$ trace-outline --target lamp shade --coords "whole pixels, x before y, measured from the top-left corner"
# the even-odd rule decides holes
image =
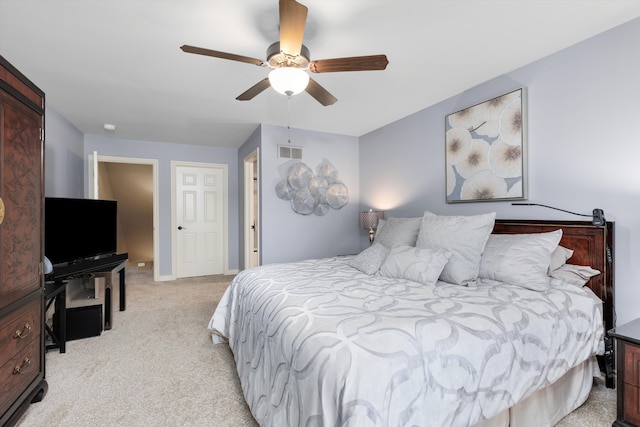
[[[278,92],[285,95],[290,96],[297,94],[305,90],[309,81],[309,74],[302,69],[290,67],[282,67],[272,70],[269,74],[269,81],[272,87]]]
[[[384,218],[384,211],[374,211],[370,209],[369,211],[361,212],[360,215],[360,224],[361,228],[366,229],[376,229],[378,224],[379,220]]]

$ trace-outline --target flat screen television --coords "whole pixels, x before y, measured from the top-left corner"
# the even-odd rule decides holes
[[[45,241],[45,255],[53,265],[67,264],[117,253],[117,201],[107,200],[63,198],[45,197],[44,228]]]

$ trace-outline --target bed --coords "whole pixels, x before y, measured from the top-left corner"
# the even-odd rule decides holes
[[[228,287],[209,323],[214,343],[227,342],[233,352],[244,396],[255,419],[263,426],[380,426],[395,425],[446,426],[550,426],[585,402],[598,369],[597,354],[607,382],[612,384],[613,347],[604,332],[615,325],[613,277],[613,222],[600,227],[585,222],[501,220],[490,219],[490,237],[485,239],[477,280],[456,284],[458,268],[446,271],[455,262],[450,250],[433,246],[434,240],[461,248],[473,240],[477,223],[466,229],[448,217],[426,215],[415,221],[405,243],[386,247],[385,259],[373,275],[358,267],[363,254],[264,266],[240,272]],[[587,266],[600,272],[580,287],[551,277],[547,289],[528,288],[536,279],[526,265],[505,266],[500,257],[505,245],[535,244],[539,235],[547,240],[539,246],[567,248],[566,266]],[[392,231],[394,240],[408,230],[393,227],[390,218],[376,237],[378,251],[385,239],[382,230]],[[452,227],[444,236],[434,232],[443,228]],[[449,237],[456,231],[464,240]],[[514,269],[523,273],[512,278]]]

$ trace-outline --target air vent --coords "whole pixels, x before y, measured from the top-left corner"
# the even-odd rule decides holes
[[[302,159],[302,147],[296,147],[288,145],[278,145],[278,158],[295,159]]]

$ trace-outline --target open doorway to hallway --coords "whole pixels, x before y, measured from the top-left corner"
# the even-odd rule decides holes
[[[118,253],[129,253],[129,258],[127,265],[128,271],[147,270],[153,270],[155,280],[159,280],[159,267],[157,261],[158,255],[156,226],[157,220],[156,189],[156,160],[151,160],[98,156],[93,168],[97,167],[97,182],[90,192],[90,197],[94,197],[97,189],[97,198],[118,200]]]

